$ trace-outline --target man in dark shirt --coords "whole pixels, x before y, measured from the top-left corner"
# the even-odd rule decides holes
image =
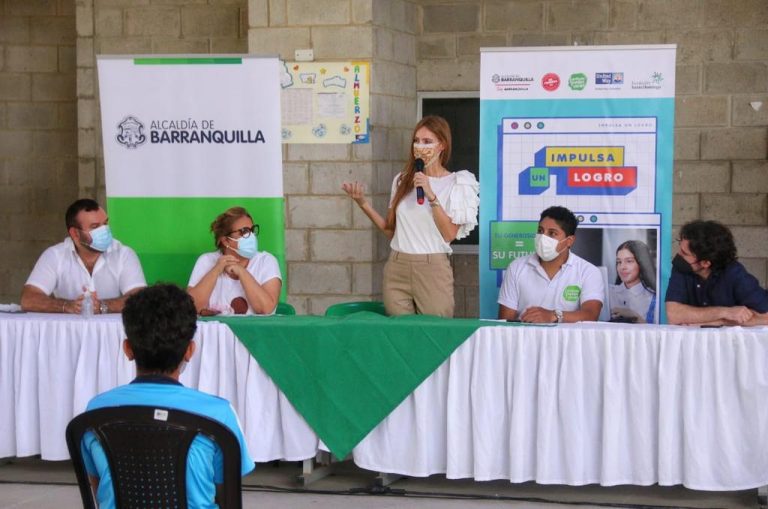
[[[768,324],[768,293],[737,259],[737,252],[732,234],[728,228],[718,222],[697,220],[684,225],[680,231],[679,250],[673,261],[673,268],[665,299],[668,322],[674,324],[733,325],[751,326]]]

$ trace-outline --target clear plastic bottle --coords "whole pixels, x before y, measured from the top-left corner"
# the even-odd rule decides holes
[[[88,318],[92,317],[94,313],[92,296],[90,291],[86,290],[84,293],[83,298],[81,309],[81,316]]]

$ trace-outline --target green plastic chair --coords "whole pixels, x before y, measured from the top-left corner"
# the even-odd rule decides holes
[[[326,309],[325,316],[342,316],[361,311],[365,311],[377,313],[386,316],[386,312],[383,302],[379,301],[355,301],[349,302],[338,303],[330,306]]]
[[[278,315],[292,316],[296,315],[296,311],[294,307],[290,304],[286,302],[279,302],[276,307],[275,314]]]

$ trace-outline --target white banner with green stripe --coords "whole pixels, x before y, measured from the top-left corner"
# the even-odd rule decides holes
[[[277,256],[285,279],[284,209],[280,125],[280,67],[277,57],[225,56],[142,57],[100,56],[97,60],[100,93],[108,212],[115,237],[136,250],[141,260],[148,282],[170,281],[185,287],[197,256],[215,249],[209,227],[215,217],[229,207],[237,205],[245,207],[260,226],[259,248]]]

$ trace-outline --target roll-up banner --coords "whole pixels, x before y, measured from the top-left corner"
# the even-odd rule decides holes
[[[202,253],[216,250],[209,226],[217,215],[232,206],[244,206],[260,227],[258,247],[277,256],[285,280],[284,208],[280,124],[280,64],[277,57],[233,56],[183,56],[161,57],[153,56],[101,56],[97,59],[100,93],[108,212],[115,237],[136,251],[141,261],[148,282],[167,281],[186,287],[195,260]]]
[[[525,48],[485,48],[481,50],[481,103],[480,164],[481,168],[480,293],[481,318],[496,318],[498,291],[504,270],[512,260],[534,252],[534,238],[541,211],[556,204],[571,209],[580,221],[572,251],[599,267],[607,286],[601,319],[636,323],[659,322],[663,315],[663,298],[668,280],[671,243],[675,69],[676,45]],[[641,286],[649,298],[627,298],[629,289],[617,269],[617,262],[630,247],[639,267]],[[630,306],[627,301],[644,303]]]

